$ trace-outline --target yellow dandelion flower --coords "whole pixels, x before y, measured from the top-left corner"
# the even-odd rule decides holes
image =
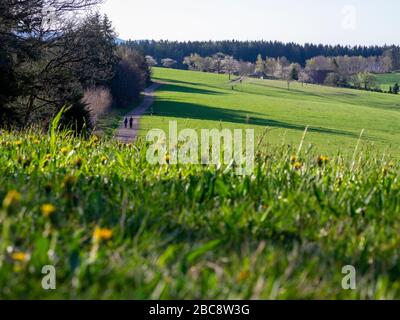
[[[385,177],[390,171],[390,167],[386,166],[384,168],[383,166],[382,173]]]
[[[12,191],[9,191],[3,201],[3,207],[6,208],[7,208],[18,203],[19,202],[21,198],[21,194],[15,190],[10,190]]]
[[[18,147],[22,145],[24,143],[20,140],[16,141],[15,140],[14,144],[17,148]]]
[[[109,240],[111,239],[113,235],[113,231],[111,229],[103,228],[96,227],[94,232],[93,235],[93,240],[96,242],[98,242],[102,240]]]
[[[296,170],[300,170],[302,168],[303,164],[300,162],[297,162],[293,163],[293,168]]]
[[[22,252],[16,252],[12,254],[11,257],[14,261],[20,262],[24,262],[29,260],[30,258],[29,254]]]
[[[77,168],[80,168],[81,167],[83,163],[83,159],[80,157],[79,157],[75,159],[74,164]]]
[[[317,162],[319,166],[323,166],[321,165],[325,164],[329,162],[329,157],[325,156],[320,156],[317,158]]]
[[[41,212],[43,216],[47,218],[55,213],[56,209],[56,207],[54,205],[50,204],[45,204],[41,206]]]
[[[290,159],[290,161],[293,165],[297,160],[297,156],[296,155],[292,155]]]
[[[168,153],[165,157],[166,164],[167,162],[169,165],[170,161],[170,156]]]
[[[48,161],[51,160],[52,157],[51,154],[46,154],[45,159],[46,160]]]
[[[69,151],[69,149],[65,147],[62,147],[64,148],[60,148],[62,149],[60,150],[63,155],[67,155]]]
[[[240,272],[236,278],[237,282],[241,283],[242,282],[246,280],[250,275],[250,274],[249,270],[244,270]]]

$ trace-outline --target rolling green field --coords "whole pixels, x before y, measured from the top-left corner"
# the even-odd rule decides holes
[[[394,87],[392,86],[396,83],[400,84],[400,73],[390,73],[386,74],[380,74],[376,75],[378,82],[383,90],[388,91],[390,87]]]
[[[362,91],[292,83],[290,91],[287,91],[287,82],[252,79],[248,79],[242,84],[235,84],[233,90],[227,76],[196,72],[155,68],[153,74],[155,80],[167,83],[159,89],[155,105],[142,120],[141,135],[145,136],[148,130],[155,128],[168,129],[168,120],[178,120],[178,128],[254,128],[260,136],[267,126],[270,130],[265,140],[270,143],[277,144],[284,142],[290,144],[298,144],[306,126],[310,126],[304,143],[314,145],[318,152],[329,154],[353,152],[361,132],[365,128],[364,141],[394,155],[399,155],[400,137],[400,96],[396,96]]]

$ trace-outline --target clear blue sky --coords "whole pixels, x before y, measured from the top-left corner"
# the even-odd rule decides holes
[[[354,45],[359,44],[367,45],[378,44],[400,44],[400,0],[241,0],[106,0],[100,9],[110,17],[120,38],[127,39],[139,39],[200,40],[224,40],[228,39],[247,40],[275,40],[301,43],[310,42],[314,43]]]

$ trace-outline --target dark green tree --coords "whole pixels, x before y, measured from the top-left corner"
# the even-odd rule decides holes
[[[74,72],[74,65],[86,58],[81,54],[85,51],[79,49],[79,40],[69,32],[74,28],[74,23],[70,19],[71,14],[83,11],[96,5],[101,0],[32,0],[28,1],[12,0],[1,0],[0,5],[0,49],[1,67],[0,112],[1,125],[28,125],[32,122],[44,124],[65,104],[75,105],[76,97],[76,92],[82,91],[82,87]]]
[[[400,90],[399,84],[397,83],[396,82],[392,89],[393,94],[398,94]]]
[[[111,83],[111,92],[118,106],[127,107],[131,103],[138,99],[142,91],[150,81],[150,71],[144,56],[140,54],[135,50],[121,45],[117,50],[117,54],[119,58],[119,62],[117,66],[116,74]]]
[[[76,76],[84,87],[98,86],[108,85],[111,79],[115,76],[116,66],[118,62],[118,58],[115,53],[116,47],[116,35],[110,22],[107,16],[102,17],[99,13],[95,13],[86,17],[77,28],[72,28],[70,36],[75,42],[75,48],[79,50],[79,56],[76,57],[77,62],[72,65]]]
[[[293,81],[297,81],[299,78],[299,73],[298,69],[294,66],[293,66],[290,71],[290,80]]]

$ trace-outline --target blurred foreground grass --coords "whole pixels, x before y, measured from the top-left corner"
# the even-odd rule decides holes
[[[64,132],[45,135],[32,130],[24,133],[2,131],[0,135],[0,299],[22,298],[135,299],[206,299],[367,298],[400,298],[400,194],[399,165],[387,156],[365,149],[356,154],[354,161],[339,155],[329,159],[305,149],[297,158],[290,146],[265,147],[257,153],[255,173],[250,177],[240,177],[222,167],[151,165],[146,161],[146,144],[128,145],[94,137],[85,140]],[[55,265],[57,273],[57,290],[44,292],[41,285],[43,265]],[[343,265],[355,265],[357,272],[357,291],[342,291]]]

